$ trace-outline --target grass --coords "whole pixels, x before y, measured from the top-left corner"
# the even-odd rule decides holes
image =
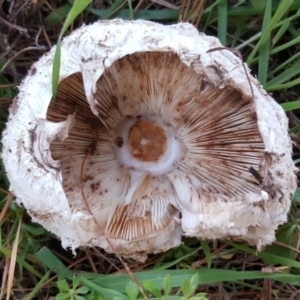
[[[300,0],[269,1],[265,0],[239,1],[188,1],[184,0],[164,1],[135,1],[127,0],[105,1],[101,3],[79,0],[72,5],[72,1],[60,0],[27,6],[28,12],[11,19],[7,18],[11,25],[7,30],[1,45],[0,68],[6,67],[0,75],[0,99],[2,106],[0,112],[0,128],[2,132],[7,115],[7,107],[17,92],[16,86],[34,61],[48,48],[57,43],[58,47],[53,68],[53,83],[54,95],[57,88],[59,69],[59,47],[62,36],[85,23],[93,22],[98,19],[109,19],[114,18],[154,20],[165,23],[174,23],[179,20],[192,22],[201,31],[218,37],[224,46],[238,49],[243,54],[244,59],[263,85],[283,107],[288,114],[290,125],[289,131],[294,142],[294,159],[296,164],[300,163],[299,149],[300,145],[299,136],[300,125],[299,110],[299,75],[300,71],[299,48],[299,30]],[[186,239],[184,245],[161,254],[151,256],[145,264],[127,260],[128,264],[143,288],[147,296],[156,299],[268,299],[299,299],[300,273],[299,250],[299,217],[300,192],[298,188],[294,196],[288,222],[279,228],[277,235],[277,242],[260,252],[245,244],[226,241],[209,242]],[[125,299],[135,300],[142,297],[138,288],[115,256],[106,254],[100,249],[78,249],[76,258],[68,251],[62,249],[59,242],[41,227],[31,222],[25,211],[13,202],[13,195],[8,192],[9,184],[2,165],[0,165],[0,226],[0,268],[2,275],[0,299]],[[38,27],[36,20],[30,19],[30,11],[39,11],[40,20],[45,19],[45,25]],[[26,30],[31,38],[27,38],[23,31],[16,29],[16,25]]]

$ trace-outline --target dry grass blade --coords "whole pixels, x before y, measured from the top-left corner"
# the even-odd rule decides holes
[[[189,22],[196,26],[197,27],[198,26],[201,19],[204,8],[206,1],[207,0],[200,0],[194,1],[188,0],[184,0],[181,6],[181,9],[178,22]]]
[[[87,259],[90,265],[93,272],[93,273],[97,274],[98,273],[95,265],[92,258],[90,253],[86,251]]]
[[[3,89],[12,88],[18,85],[16,84],[2,84],[1,86],[0,84],[0,89]]]
[[[2,189],[0,186],[0,192],[1,192],[8,195],[11,194],[10,192],[5,190],[6,189]],[[0,101],[0,103],[1,103],[1,102]]]
[[[52,48],[53,45],[51,41],[45,28],[45,26],[41,26],[42,31],[44,36],[49,48]]]
[[[191,0],[183,0],[183,2],[181,6],[181,10],[179,16],[178,22],[184,22],[186,19],[187,12],[191,2]]]
[[[169,8],[172,9],[178,10],[179,8],[176,6],[164,0],[150,0],[153,2]]]
[[[266,266],[268,267],[263,267],[261,270],[262,273],[267,274],[279,273],[288,272],[288,270],[291,268],[288,266],[276,267],[270,266]]]
[[[68,266],[67,268],[70,269],[86,260],[90,256],[86,255],[81,258],[77,260]],[[40,287],[40,289],[43,289],[47,287],[52,282],[57,279],[58,275],[54,275],[54,276],[45,281]],[[19,300],[27,300],[29,295],[30,294],[28,294]],[[48,298],[51,299],[53,298]]]
[[[206,0],[200,0],[200,1],[197,7],[196,8],[193,20],[191,21],[192,23],[193,24],[198,28],[204,9],[204,5],[205,7]]]
[[[13,99],[9,98],[0,98],[0,105],[3,106],[9,106],[13,103]]]
[[[7,212],[12,201],[14,197],[12,193],[8,192],[7,192],[4,190],[0,188],[0,191],[4,193],[7,193],[8,195],[8,197],[0,214],[0,223],[2,223],[3,219]],[[1,296],[0,298],[1,300]]]
[[[108,19],[114,14],[122,8],[127,4],[127,0],[124,0],[123,4],[122,2],[121,5],[114,10],[107,16],[105,17]]]
[[[191,23],[195,25],[196,21],[196,20],[200,21],[201,16],[204,9],[205,0],[201,0],[200,2],[196,1],[193,4],[193,5],[190,10],[190,14],[188,20],[186,20],[186,21],[190,20]]]
[[[1,17],[0,18],[0,23],[2,23],[9,27],[9,28],[17,30],[22,33],[26,35],[28,35],[28,33],[27,29],[17,25],[11,23],[7,21]]]
[[[284,248],[289,249],[295,252],[295,254],[300,253],[299,247],[300,245],[297,246],[297,248],[293,247],[279,241],[275,241],[274,244],[284,247]],[[300,237],[299,238],[300,240]]]
[[[7,294],[6,298],[7,300],[11,299],[11,293],[13,285],[14,280],[14,276],[16,261],[18,248],[20,233],[22,222],[22,215],[21,215],[18,226],[17,231],[16,238],[15,238],[12,250],[10,261],[8,276],[7,290]]]
[[[139,9],[143,3],[144,0],[139,0],[139,1],[134,10],[134,13],[139,10]]]
[[[261,298],[259,299],[264,300],[271,300],[272,298],[272,294],[271,290],[272,286],[272,280],[270,279],[265,278],[263,282],[263,288],[261,292]]]
[[[9,267],[9,259],[10,258],[6,257],[5,262],[5,267],[3,269],[2,279],[0,295],[0,299],[3,299],[3,295],[4,293],[5,287],[7,280],[8,271]]]
[[[105,260],[113,267],[117,270],[119,270],[119,267],[114,264],[113,261],[110,260],[107,256],[102,254],[97,248],[94,248],[94,252]]]
[[[218,48],[213,48],[207,51],[208,53],[210,52],[226,50],[230,51],[236,55],[241,61],[241,63],[248,81],[252,97],[252,99],[254,98],[254,94],[252,85],[250,79],[249,75],[245,66],[245,64],[243,60],[243,58],[240,52],[237,50],[233,48],[225,47],[216,47]]]
[[[207,259],[206,257],[202,259],[193,263],[189,269],[196,269],[200,267],[202,265],[207,263]],[[215,250],[211,253],[212,256],[216,255],[225,249],[225,248],[229,245],[225,244],[223,245],[219,248]]]
[[[28,47],[21,50],[14,55],[11,59],[7,60],[7,61],[2,68],[1,67],[0,73],[4,71],[10,63],[14,60],[21,54],[28,51],[37,50],[41,51],[46,50],[46,47],[44,46],[30,46],[32,47]]]

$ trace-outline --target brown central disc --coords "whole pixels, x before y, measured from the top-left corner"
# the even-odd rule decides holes
[[[147,162],[152,162],[156,161],[165,153],[167,145],[167,138],[163,129],[159,125],[152,121],[146,120],[141,120],[136,123],[131,129],[129,133],[129,138],[128,140],[130,152],[132,156],[139,160]]]

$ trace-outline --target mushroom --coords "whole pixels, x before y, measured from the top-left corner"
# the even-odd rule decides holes
[[[208,51],[221,46],[219,40],[198,32],[192,25],[185,23],[167,26],[145,21],[131,21],[113,20],[97,22],[74,31],[62,42],[60,80],[56,99],[52,102],[52,66],[55,47],[34,64],[20,87],[20,91],[11,110],[7,127],[3,135],[3,159],[16,201],[24,205],[33,220],[61,238],[63,247],[98,246],[112,252],[110,242],[119,254],[144,260],[147,253],[157,253],[180,245],[183,235],[206,239],[228,238],[247,241],[260,249],[274,241],[276,227],[286,221],[290,205],[290,197],[296,189],[295,167],[291,158],[292,144],[287,132],[288,122],[283,110],[263,89],[257,80],[250,75],[239,58],[229,51]]]

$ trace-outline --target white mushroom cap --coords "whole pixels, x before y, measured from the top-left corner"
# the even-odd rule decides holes
[[[180,245],[182,235],[195,236],[201,239],[233,238],[246,240],[260,248],[276,239],[273,231],[286,220],[291,196],[296,188],[295,168],[291,158],[292,145],[287,132],[287,119],[282,109],[262,88],[256,79],[250,76],[249,82],[239,58],[229,51],[206,52],[221,45],[217,39],[198,32],[192,25],[184,23],[166,26],[150,22],[113,20],[99,22],[80,28],[64,39],[61,51],[60,83],[56,100],[51,103],[52,91],[51,80],[54,48],[35,63],[22,84],[3,136],[3,159],[11,185],[11,190],[26,208],[34,220],[61,238],[63,247],[72,247],[97,245],[111,252],[106,239],[110,240],[120,254],[143,259],[143,253],[158,252]]]

